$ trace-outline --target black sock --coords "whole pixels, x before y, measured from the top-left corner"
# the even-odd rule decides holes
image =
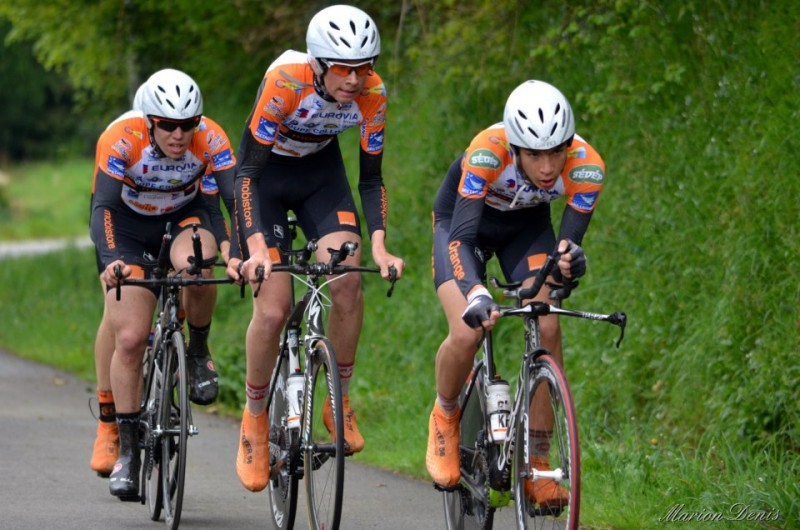
[[[193,326],[190,322],[188,325],[189,331],[189,344],[187,350],[188,355],[193,356],[205,357],[209,355],[207,344],[207,341],[210,330],[211,323],[209,322],[206,326],[198,327]]]

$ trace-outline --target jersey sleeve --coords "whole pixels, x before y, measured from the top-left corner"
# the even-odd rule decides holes
[[[576,134],[574,142],[567,151],[567,162],[562,172],[567,198],[567,204],[579,212],[589,213],[594,210],[604,182],[606,169],[602,159],[595,149]]]
[[[567,163],[562,173],[567,197],[567,202],[559,228],[558,240],[569,239],[580,245],[587,230],[601,192],[605,177],[606,170],[604,162],[595,149],[576,134],[575,140],[567,151]]]
[[[461,176],[458,186],[452,218],[450,236],[450,263],[453,268],[453,273],[460,290],[465,296],[475,286],[481,283],[480,268],[475,251],[478,241],[478,230],[484,210],[484,206],[489,187],[499,176],[502,169],[500,161],[505,154],[505,148],[502,144],[491,141],[493,134],[490,128],[475,137],[465,152],[462,159]],[[486,163],[488,158],[496,159],[498,163]]]
[[[95,244],[101,263],[106,265],[118,259],[126,260],[116,245],[118,213],[121,208],[127,208],[121,200],[122,189],[126,169],[136,162],[140,156],[143,145],[147,141],[141,133],[136,131],[142,131],[144,118],[139,117],[126,120],[118,120],[111,124],[100,136],[96,145],[95,164],[92,187],[92,207],[90,217],[90,232],[92,240]]]

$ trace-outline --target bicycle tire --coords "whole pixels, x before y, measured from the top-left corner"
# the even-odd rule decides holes
[[[580,456],[577,424],[574,404],[567,380],[562,369],[551,355],[545,354],[535,359],[527,372],[526,391],[523,396],[527,403],[540,387],[546,391],[548,406],[545,413],[531,408],[528,415],[522,415],[516,427],[516,438],[514,460],[515,477],[514,494],[517,525],[520,530],[550,528],[555,517],[568,530],[578,530],[580,506]],[[548,457],[550,469],[559,471],[560,478],[556,480],[560,487],[566,490],[568,499],[565,505],[551,507],[534,505],[525,493],[525,482],[533,472],[530,460],[534,443],[529,435],[529,426],[539,424],[537,414],[547,423],[549,411],[554,418]]]
[[[179,525],[182,508],[185,478],[188,437],[188,401],[186,355],[184,339],[181,332],[173,332],[166,343],[165,358],[164,382],[160,407],[161,414],[160,418],[162,430],[160,442],[161,450],[160,474],[162,479],[163,507],[165,522],[169,530],[175,530]]]
[[[304,397],[302,426],[303,460],[307,507],[310,528],[318,530],[337,530],[340,523],[344,484],[344,471],[345,455],[341,384],[334,351],[328,339],[320,338],[313,343],[308,357],[309,361],[310,385]],[[329,434],[323,422],[323,409],[325,399],[330,399],[334,428],[333,432]]]
[[[270,470],[270,480],[268,486],[270,506],[274,527],[280,530],[287,530],[293,528],[296,514],[298,487],[299,459],[299,430],[286,428],[289,409],[288,399],[286,394],[288,377],[289,363],[286,350],[281,353],[271,387],[272,395],[268,407]]]
[[[481,396],[479,382],[484,368],[481,363],[473,371],[468,381],[476,383],[467,385],[462,389],[459,401],[461,408],[461,417],[459,423],[459,453],[461,465],[461,479],[459,485],[452,490],[443,492],[443,505],[447,530],[489,530],[493,529],[494,509],[489,504],[490,490],[488,480],[487,444],[484,420],[485,416],[485,404]]]
[[[160,447],[156,447],[157,412],[161,397],[162,385],[161,367],[154,358],[156,349],[149,347],[145,355],[146,367],[142,405],[142,418],[143,430],[142,439],[144,451],[144,457],[142,461],[141,482],[144,488],[144,500],[147,504],[150,519],[157,522],[160,518],[163,504],[163,492],[161,486],[160,467],[155,463],[160,461]]]

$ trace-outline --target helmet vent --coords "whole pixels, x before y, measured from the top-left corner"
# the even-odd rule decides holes
[[[544,116],[543,112],[541,108],[539,108],[538,111],[539,117],[541,122],[544,123]]]

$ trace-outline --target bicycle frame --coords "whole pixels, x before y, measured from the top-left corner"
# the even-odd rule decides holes
[[[462,479],[455,488],[443,489],[446,522],[449,529],[462,528],[465,518],[474,519],[474,523],[483,528],[492,528],[495,510],[510,504],[512,489],[516,499],[525,498],[526,480],[549,479],[570,484],[570,502],[553,507],[518,502],[515,510],[518,528],[528,528],[527,517],[544,515],[559,516],[562,506],[568,506],[570,527],[577,528],[580,500],[579,488],[580,476],[578,434],[569,386],[562,370],[549,351],[542,347],[539,317],[553,314],[609,322],[622,328],[617,347],[623,338],[626,319],[624,312],[607,315],[560,308],[560,303],[577,284],[562,286],[550,285],[552,304],[531,300],[540,290],[559,256],[554,251],[539,271],[531,287],[523,288],[520,283],[502,285],[493,277],[489,284],[505,290],[505,296],[516,301],[515,306],[499,308],[501,317],[518,316],[524,320],[524,347],[513,400],[503,425],[492,424],[489,407],[490,403],[489,386],[499,382],[495,365],[493,337],[491,331],[486,331],[468,379],[459,397],[462,412],[459,429],[461,433],[460,448]],[[542,414],[531,412],[531,400],[544,381],[549,381],[550,400],[557,399],[559,412],[566,415],[569,426],[566,430],[559,429],[554,447],[568,447],[570,459],[556,461],[565,463],[565,469],[558,465],[541,469],[531,464],[533,458],[530,434],[532,424],[539,430]],[[496,438],[498,433],[506,438]]]

